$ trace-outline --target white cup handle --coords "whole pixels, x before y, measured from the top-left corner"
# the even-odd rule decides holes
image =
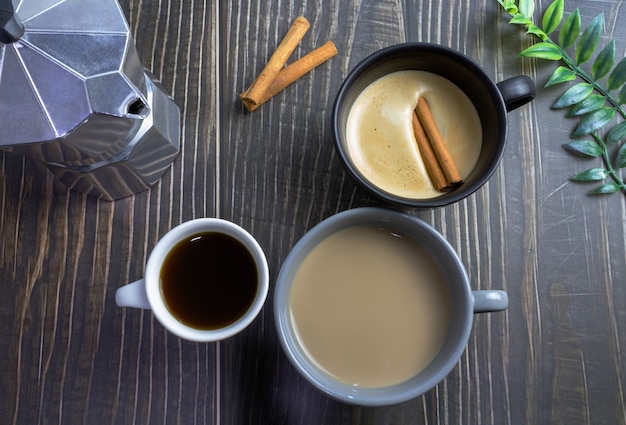
[[[144,279],[136,281],[118,288],[115,298],[116,304],[120,307],[132,307],[145,309],[149,309],[151,308],[147,297]]]
[[[506,310],[508,307],[508,297],[506,292],[498,290],[475,290],[472,291],[474,307],[474,313],[493,312]]]

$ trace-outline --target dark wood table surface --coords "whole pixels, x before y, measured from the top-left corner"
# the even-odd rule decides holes
[[[181,152],[171,168],[151,190],[110,203],[65,190],[40,163],[4,152],[0,157],[0,423],[15,424],[499,424],[626,424],[626,196],[622,193],[600,198],[587,195],[590,186],[569,181],[570,176],[597,163],[572,156],[563,149],[576,123],[550,106],[564,89],[543,88],[556,63],[517,57],[532,40],[511,24],[495,0],[436,1],[364,0],[283,1],[124,0],[122,4],[144,65],[155,73],[183,111]],[[257,238],[268,256],[272,285],[290,248],[310,228],[332,214],[355,207],[378,205],[347,176],[334,150],[330,128],[332,102],[343,79],[357,63],[375,50],[403,41],[428,41],[456,48],[478,61],[496,81],[524,73],[535,80],[539,90],[535,102],[509,113],[508,147],[501,165],[487,185],[460,203],[439,209],[409,212],[433,225],[449,239],[466,264],[474,288],[506,289],[511,302],[507,312],[477,315],[468,347],[454,371],[432,391],[410,402],[386,408],[357,408],[330,400],[300,377],[280,349],[274,326],[272,290],[262,313],[246,331],[228,340],[211,344],[186,342],[168,333],[148,311],[117,308],[113,299],[117,287],[142,277],[147,257],[158,239],[176,224],[198,217],[223,217],[243,226]],[[340,54],[297,82],[254,113],[247,112],[237,98],[261,69],[296,16],[304,15],[312,26],[293,56],[297,58],[330,39],[336,43]],[[601,12],[607,20],[602,42],[615,38],[618,58],[626,55],[626,4],[622,1],[565,0],[566,13],[580,6],[584,25]],[[542,0],[537,9],[544,10],[549,2]]]

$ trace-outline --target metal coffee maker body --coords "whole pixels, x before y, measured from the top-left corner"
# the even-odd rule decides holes
[[[0,149],[30,157],[42,162],[70,189],[108,200],[118,199],[148,189],[165,173],[179,152],[180,136],[180,110],[152,74],[145,70],[139,58],[123,12],[116,0],[0,0]]]

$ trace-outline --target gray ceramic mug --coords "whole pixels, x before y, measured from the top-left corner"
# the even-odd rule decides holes
[[[433,228],[421,220],[400,212],[379,208],[357,208],[337,214],[325,220],[313,228],[297,243],[284,262],[277,279],[274,298],[274,311],[279,340],[288,358],[298,371],[313,385],[331,397],[346,403],[367,406],[380,406],[397,404],[414,398],[430,390],[446,377],[457,364],[467,344],[472,326],[474,313],[506,310],[508,306],[507,294],[503,291],[491,290],[472,291],[464,265],[451,245]],[[442,347],[436,356],[422,372],[403,382],[391,386],[375,388],[361,388],[341,381],[324,372],[308,354],[300,342],[292,318],[289,300],[295,274],[303,260],[322,240],[343,229],[359,225],[367,225],[386,228],[410,237],[424,247],[437,261],[449,290],[451,318],[449,329]]]

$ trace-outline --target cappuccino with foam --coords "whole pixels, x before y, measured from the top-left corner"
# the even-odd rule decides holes
[[[478,113],[472,102],[462,90],[450,81],[431,72],[412,70],[405,70],[391,73],[379,78],[363,90],[353,104],[348,117],[346,135],[348,152],[353,163],[365,178],[380,189],[398,196],[415,199],[432,198],[441,195],[431,183],[418,149],[412,127],[412,114],[420,95],[427,99],[437,126],[463,178],[467,177],[475,166],[481,151],[482,141],[482,128]]]

